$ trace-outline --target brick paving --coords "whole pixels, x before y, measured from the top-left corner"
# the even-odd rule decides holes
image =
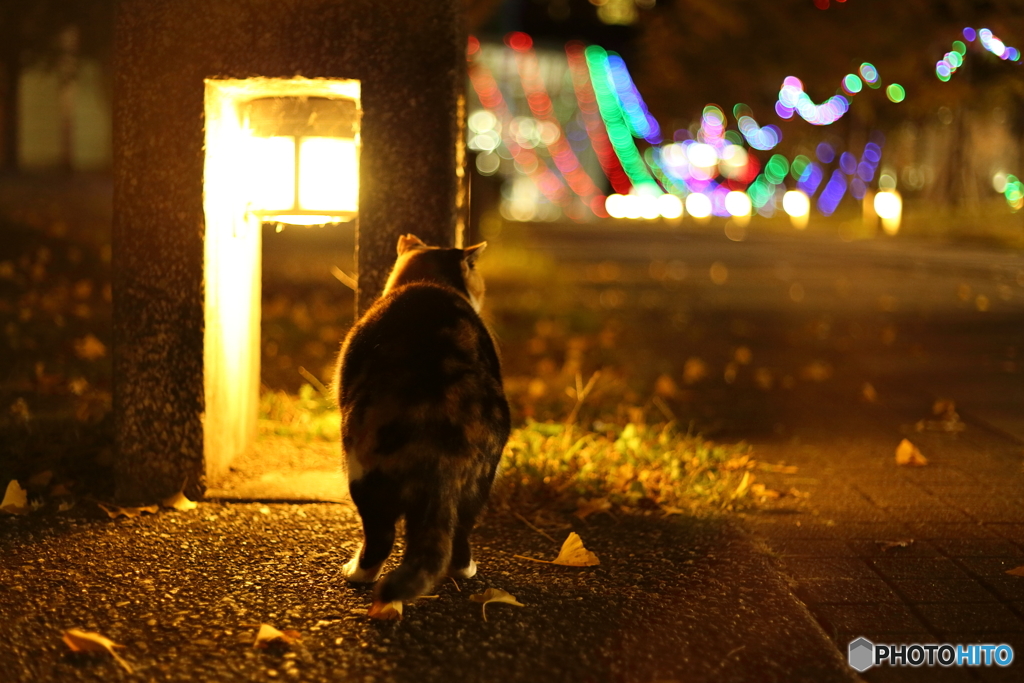
[[[788,439],[754,444],[762,462],[783,462],[799,467],[796,474],[761,473],[759,478],[781,492],[793,488],[810,495],[806,498],[785,496],[766,510],[746,516],[747,526],[778,558],[795,591],[843,653],[850,641],[862,636],[876,643],[1007,643],[1015,649],[1015,663],[1008,668],[872,668],[863,675],[865,680],[992,681],[1024,681],[1024,579],[1005,572],[1024,563],[1024,444],[982,424],[969,421],[961,434],[919,433],[911,427],[929,404],[904,395],[889,406],[860,404],[823,389],[792,407],[801,417]],[[895,464],[895,449],[901,438],[909,438],[930,460],[925,467],[902,467]],[[842,415],[841,433],[836,435],[836,415]]]

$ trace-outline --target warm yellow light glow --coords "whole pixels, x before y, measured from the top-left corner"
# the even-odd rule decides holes
[[[669,220],[675,220],[681,218],[684,212],[683,202],[677,196],[670,194],[662,194],[658,199],[658,206],[661,216]]]
[[[227,472],[233,458],[252,449],[256,434],[260,377],[261,219],[255,210],[287,211],[295,206],[295,137],[273,134],[255,137],[241,114],[246,105],[259,98],[321,98],[360,101],[359,81],[254,78],[241,80],[207,79],[205,101],[205,158],[203,192],[205,219],[205,333],[204,354],[205,382],[204,453],[208,481],[212,483]],[[344,150],[332,148],[351,167],[359,136]],[[300,218],[325,223],[337,217],[303,213]],[[347,190],[345,211],[355,211],[354,190]],[[322,187],[312,189],[316,204],[321,201]],[[355,179],[356,170],[331,177]],[[312,213],[326,213],[327,206]]]
[[[694,192],[688,195],[685,201],[685,209],[687,213],[697,219],[701,220],[709,218],[712,212],[712,204],[710,198],[703,194]]]
[[[783,210],[790,216],[792,225],[798,229],[803,229],[807,227],[810,210],[810,201],[807,195],[801,190],[792,190],[786,192],[783,197]]]
[[[325,137],[307,137],[300,140],[299,203],[302,209],[316,211],[337,211],[356,212],[358,204],[358,148],[355,140]]]
[[[884,190],[877,193],[874,199],[874,208],[877,215],[881,218],[883,228],[888,235],[895,235],[898,231],[900,226],[902,210],[902,201],[900,193],[895,190]]]
[[[750,198],[745,192],[739,191],[731,191],[726,195],[725,202],[725,207],[731,216],[738,218],[749,218],[752,210],[752,204]]]
[[[609,215],[614,218],[624,218],[625,216],[624,196],[616,193],[606,197],[605,204],[605,209]]]
[[[245,143],[250,155],[250,163],[245,167],[249,177],[250,209],[257,210],[280,211],[293,207],[295,200],[295,138],[287,136],[252,137]]]
[[[657,219],[661,215],[658,201],[658,197],[650,195],[639,195],[634,198],[638,203],[640,217],[649,220]]]

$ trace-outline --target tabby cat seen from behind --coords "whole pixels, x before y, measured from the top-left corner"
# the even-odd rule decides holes
[[[487,243],[463,249],[430,247],[412,235],[399,237],[397,261],[381,296],[350,331],[343,344],[338,365],[338,395],[342,418],[342,447],[352,496],[363,522],[364,544],[343,569],[348,581],[375,582],[394,544],[396,521],[405,516],[406,550],[400,566],[381,580],[375,588],[375,600],[380,603],[411,599],[428,592],[445,573],[466,579],[477,572],[468,541],[477,516],[486,501],[510,430],[510,414],[502,383],[499,358],[492,337],[479,316],[485,286],[474,265]]]

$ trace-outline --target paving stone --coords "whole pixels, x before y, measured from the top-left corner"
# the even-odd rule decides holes
[[[939,551],[927,541],[919,541],[910,537],[870,540],[852,540],[848,542],[857,556],[870,558],[875,557],[897,558],[906,557],[940,557]],[[906,546],[892,545],[900,542],[908,543]]]
[[[1015,632],[1024,633],[1024,621],[1002,604],[994,603],[940,603],[920,604],[916,606],[918,610],[933,629],[942,634],[950,641],[961,642],[966,634],[984,634],[1004,632]]]
[[[885,577],[891,579],[914,579],[931,578],[963,579],[970,578],[950,560],[945,558],[877,558],[869,560],[870,564]]]
[[[1004,538],[1020,543],[1024,543],[1024,524],[994,524],[985,525],[989,530]]]
[[[1003,574],[996,576],[986,576],[982,578],[983,583],[993,590],[996,594],[1004,599],[1011,601],[1024,601],[1024,577],[1017,577]],[[1022,664],[1024,664],[1024,652],[1022,652]]]
[[[1001,577],[1006,576],[1006,571],[1024,565],[1024,561],[1020,558],[982,557],[972,557],[970,558],[958,558],[958,560],[968,571],[979,576],[986,577]],[[1023,581],[1024,577],[1016,577]]]
[[[857,604],[887,602],[902,602],[902,600],[885,581],[878,578],[833,578],[829,579],[811,579],[799,581],[795,593],[806,603]]]
[[[994,538],[998,535],[987,525],[972,521],[961,523],[912,523],[908,524],[912,536],[917,538],[932,539],[960,539],[983,538]]]
[[[1024,553],[1020,547],[1009,541],[1000,539],[941,539],[933,542],[947,555],[953,557],[1024,557]]]
[[[818,619],[827,634],[834,638],[839,632],[858,633],[894,634],[907,633],[921,633],[929,630],[911,611],[906,605],[895,603],[880,603],[868,605],[822,604],[813,605],[810,610]]]
[[[842,522],[837,521],[834,530],[837,537],[853,540],[867,540],[872,541],[884,539],[910,538],[914,536],[907,525],[892,521],[888,521],[877,523],[869,523],[849,522],[844,519]]]
[[[835,557],[854,556],[854,553],[845,541],[834,539],[788,539],[772,539],[769,543],[770,548],[775,552],[784,556],[821,557]]]
[[[799,580],[808,579],[853,578],[877,578],[866,563],[858,558],[829,558],[807,557],[784,557],[783,562],[785,569],[790,575]]]
[[[887,508],[886,512],[892,520],[911,523],[965,523],[978,520],[962,510],[948,505],[932,505],[928,506],[895,506]]]
[[[892,586],[912,603],[955,602],[996,602],[997,599],[992,592],[973,579],[927,579],[906,579],[892,580]]]

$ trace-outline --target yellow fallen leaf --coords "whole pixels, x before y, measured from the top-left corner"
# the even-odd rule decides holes
[[[903,439],[898,446],[896,450],[896,461],[897,465],[908,466],[922,466],[927,465],[927,460],[916,447],[908,439]]]
[[[876,402],[878,397],[876,390],[871,383],[865,382],[862,387],[862,397],[864,401],[871,403]]]
[[[503,603],[522,607],[524,605],[516,600],[517,599],[506,591],[494,588],[488,588],[483,594],[474,594],[469,596],[470,600],[477,602],[482,603],[482,612],[484,621],[487,621],[486,614],[486,605],[493,602]]]
[[[27,497],[27,491],[21,487],[17,480],[11,480],[8,485],[2,501],[0,501],[0,510],[12,514],[26,514],[30,509]]]
[[[584,547],[582,540],[576,532],[571,532],[561,548],[558,556],[552,561],[543,560],[514,554],[514,557],[541,563],[580,567],[599,565],[599,559],[595,554]]]
[[[302,638],[298,631],[290,630],[281,631],[270,625],[261,623],[253,647],[259,649],[266,649],[271,643],[280,642],[289,645]]]
[[[749,470],[744,472],[743,476],[734,492],[733,497],[738,498],[742,497],[747,492],[750,482],[750,474]]]
[[[367,612],[367,616],[374,619],[383,620],[398,620],[402,619],[403,613],[403,604],[400,600],[387,603],[375,600]]]
[[[1005,573],[1014,576],[1024,577],[1024,565],[1022,565],[1006,571]]]
[[[594,566],[600,564],[598,557],[592,552],[586,549],[583,544],[582,540],[577,533],[571,532],[562,547],[557,558],[552,563],[565,566]]]
[[[162,506],[175,509],[181,511],[186,511],[194,509],[198,507],[198,503],[190,500],[184,495],[183,491],[180,491],[160,502]]]
[[[79,629],[70,629],[63,632],[63,640],[73,652],[107,652],[129,673],[133,673],[132,666],[115,652],[114,648],[123,648],[123,645],[118,644],[98,633],[83,631]]]
[[[124,507],[112,505],[108,505],[103,503],[97,503],[108,515],[112,519],[123,515],[129,518],[135,518],[146,512],[153,514],[159,512],[159,506],[155,505],[140,507]]]

